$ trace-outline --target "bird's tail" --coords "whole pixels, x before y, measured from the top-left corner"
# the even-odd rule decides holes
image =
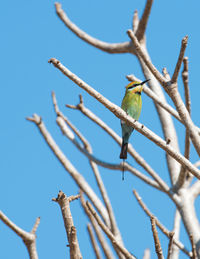
[[[121,148],[120,159],[127,159],[127,153],[128,147],[128,143],[124,143],[124,140],[123,140]]]

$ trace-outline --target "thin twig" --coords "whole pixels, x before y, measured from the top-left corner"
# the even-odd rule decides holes
[[[159,221],[150,211],[144,203],[138,193],[134,190],[133,193],[135,196],[139,204],[146,214],[151,218],[153,216],[156,220],[156,224],[163,233],[169,238],[170,236],[170,231],[166,229],[166,227],[162,225]],[[174,237],[174,244],[176,244],[183,252],[189,256],[191,256],[191,251],[190,253],[178,239],[177,241]]]
[[[136,10],[135,10],[133,15],[132,26],[132,27],[134,34],[137,30],[139,23],[138,11]]]
[[[173,244],[174,232],[170,232],[169,242],[168,249],[167,259],[171,259],[172,257],[172,252]]]
[[[96,259],[100,259],[102,258],[100,253],[100,249],[96,241],[94,233],[92,229],[92,225],[90,223],[89,225],[88,223],[87,228],[91,242],[96,258]]]
[[[154,239],[155,248],[157,255],[158,259],[164,259],[164,258],[160,242],[158,235],[158,233],[156,227],[156,220],[154,216],[153,216],[149,219],[151,219],[152,230]]]
[[[116,246],[123,255],[128,258],[132,259],[136,259],[136,257],[131,254],[126,248],[119,243],[109,229],[103,222],[98,215],[92,206],[87,200],[86,203],[86,204],[90,212],[94,217],[97,222],[101,228],[107,236],[110,239],[114,246]]]
[[[114,257],[114,256],[104,237],[101,229],[92,215],[89,211],[87,205],[86,207],[86,203],[84,199],[83,193],[80,189],[80,198],[81,204],[92,225],[93,227],[100,244],[103,250],[105,257],[105,258],[109,259],[113,259]]]
[[[185,36],[182,40],[181,47],[177,63],[175,68],[174,73],[171,80],[171,83],[173,83],[177,82],[178,77],[183,60],[184,56],[184,55],[187,45],[188,40],[188,36]]]
[[[150,249],[145,249],[143,257],[143,259],[150,259]]]
[[[1,211],[0,212],[0,220],[1,220],[12,230],[20,237],[21,237],[23,241],[27,248],[29,255],[30,259],[38,259],[38,256],[36,248],[36,235],[35,233],[39,224],[40,221],[38,217],[31,232],[27,232],[22,229],[19,227],[14,223]]]
[[[27,118],[27,120],[34,122],[40,131],[40,132],[48,145],[58,159],[69,174],[70,174],[77,184],[84,192],[92,202],[99,212],[103,218],[107,225],[109,225],[109,221],[108,214],[104,206],[93,190],[84,178],[75,168],[67,158],[56,143],[46,128],[45,125],[42,120],[41,117],[36,114],[34,114],[32,118]]]
[[[129,125],[130,125],[138,131],[156,144],[163,149],[178,162],[183,165],[193,174],[199,179],[200,179],[200,171],[195,167],[183,156],[175,150],[167,143],[153,132],[145,127],[144,126],[144,125],[135,120],[128,115],[124,111],[104,97],[99,93],[70,71],[65,67],[57,60],[53,58],[49,60],[49,63],[53,63],[53,65],[69,78],[76,83],[76,84],[87,92],[101,103],[119,118]]]
[[[135,51],[131,42],[115,43],[109,43],[101,41],[89,35],[73,23],[72,23],[63,10],[61,4],[59,3],[55,3],[56,12],[59,17],[67,27],[81,39],[91,45],[101,50],[112,54],[113,53],[128,53],[128,52],[132,53]]]
[[[72,216],[70,208],[70,202],[79,198],[80,196],[81,195],[71,196],[69,198],[61,191],[59,191],[57,198],[53,198],[52,201],[54,201],[58,203],[60,207],[62,214],[66,232],[68,241],[69,242],[70,252],[70,258],[77,258],[81,259],[82,257],[80,250],[76,232],[76,229],[74,225]]]
[[[176,209],[174,219],[174,223],[172,232],[174,233],[173,240],[172,249],[171,258],[177,259],[179,258],[179,254],[180,250],[179,251],[178,245],[177,247],[174,243],[174,239],[178,240],[180,235],[180,230],[181,216],[178,210],[179,209]]]

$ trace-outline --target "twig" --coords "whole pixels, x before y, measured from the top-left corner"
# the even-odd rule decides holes
[[[52,96],[55,110],[57,114],[57,122],[61,129],[64,135],[65,135],[77,146],[79,150],[85,154],[88,158],[93,157],[92,154],[92,150],[91,146],[84,136],[78,130],[59,110],[59,109],[56,98],[55,93],[52,93]],[[102,180],[97,166],[95,162],[95,161],[90,159],[90,163],[93,171],[100,191],[105,204],[106,208],[107,209],[110,221],[111,229],[113,233],[118,239],[122,241],[121,235],[117,225],[116,221],[111,204],[106,189]],[[82,148],[77,141],[73,138],[73,134],[68,135],[69,131],[66,127],[66,123],[81,140],[85,148],[85,149]],[[80,97],[80,104],[83,103],[82,97]]]
[[[193,237],[192,235],[189,235],[190,240],[192,247],[192,254],[191,259],[198,259],[197,255],[196,246],[194,242]]]
[[[172,252],[173,244],[174,232],[170,232],[169,242],[168,249],[167,259],[171,259],[172,257]]]
[[[99,225],[104,232],[113,244],[125,257],[132,259],[136,259],[125,247],[120,244],[109,229],[103,222],[98,215],[92,206],[87,200],[86,203],[86,204],[91,214],[92,214]]]
[[[53,198],[52,201],[54,201],[58,203],[61,209],[62,214],[66,232],[68,241],[69,242],[70,252],[70,258],[77,258],[81,259],[82,257],[80,250],[76,232],[76,229],[74,225],[72,216],[70,208],[70,202],[80,197],[80,195],[72,196],[69,197],[69,198],[61,191],[59,191],[57,198]]]
[[[184,66],[182,73],[182,78],[184,85],[185,101],[187,110],[190,115],[191,115],[191,105],[189,89],[188,80],[188,59],[186,56],[183,60]],[[185,138],[185,149],[184,154],[185,158],[189,160],[190,154],[190,137],[188,129],[186,129]],[[184,183],[186,179],[187,173],[187,172],[183,166],[182,165],[178,180],[177,184],[176,184],[179,189]],[[189,180],[190,182],[192,179],[192,175]]]
[[[155,248],[157,255],[158,259],[164,259],[162,250],[158,235],[158,233],[156,227],[156,221],[154,216],[153,216],[149,219],[151,219],[152,230],[154,239],[155,247]]]
[[[108,246],[107,242],[102,234],[102,231],[96,221],[92,215],[89,211],[87,206],[86,205],[83,195],[83,193],[80,189],[80,198],[81,204],[92,225],[93,227],[100,244],[103,250],[105,257],[105,258],[109,259],[113,259],[114,257],[114,256],[111,251],[109,246]]]
[[[96,241],[95,236],[92,229],[92,225],[90,223],[89,225],[88,223],[87,228],[90,238],[93,249],[96,256],[96,259],[100,259],[102,258],[100,253],[100,249]]]
[[[181,65],[183,61],[185,50],[187,46],[188,38],[188,36],[185,36],[182,40],[181,47],[177,63],[175,68],[174,73],[172,77],[171,82],[172,84],[176,82],[177,82],[178,76],[180,71]]]
[[[169,238],[170,236],[170,231],[165,228],[159,221],[150,211],[144,203],[138,193],[134,190],[133,193],[135,196],[139,204],[146,214],[151,218],[153,216],[155,218],[156,222],[156,224],[163,233]],[[191,256],[191,251],[190,253],[178,239],[177,241],[174,237],[174,244],[176,244],[183,252],[189,256]]]
[[[143,12],[143,14],[139,22],[139,23],[136,33],[135,33],[138,40],[140,42],[143,38],[145,34],[146,29],[149,17],[150,14],[153,1],[154,0],[147,0],[146,3],[145,8]]]
[[[1,211],[0,212],[0,220],[1,220],[11,229],[20,237],[21,237],[23,241],[27,248],[29,255],[30,259],[38,259],[38,256],[36,248],[36,235],[35,233],[39,224],[40,220],[40,218],[37,218],[33,228],[31,232],[27,232],[22,229],[19,227],[14,223]]]
[[[174,233],[173,240],[172,249],[171,258],[178,259],[179,257],[179,251],[180,251],[178,247],[174,243],[174,237],[177,241],[179,239],[180,231],[181,216],[177,208],[175,213],[174,220],[174,224],[172,232]]]
[[[175,150],[162,139],[159,137],[153,132],[145,127],[140,123],[129,116],[121,109],[116,105],[111,102],[79,78],[65,67],[57,60],[53,58],[49,60],[49,63],[53,63],[53,65],[69,78],[76,83],[76,84],[87,92],[101,103],[119,118],[129,125],[130,125],[138,131],[156,144],[163,149],[178,162],[183,165],[193,174],[199,179],[200,179],[200,173],[198,169],[192,165],[190,161],[189,161],[183,156]]]
[[[109,225],[109,221],[108,214],[104,206],[93,190],[84,178],[75,168],[67,158],[58,146],[46,128],[41,118],[36,114],[34,114],[32,118],[27,118],[27,120],[34,122],[40,131],[40,132],[48,145],[58,159],[66,170],[70,174],[77,184],[84,192],[92,202],[99,212],[103,218],[105,222]]]
[[[84,41],[93,46],[101,50],[112,54],[113,53],[128,53],[128,52],[132,53],[135,51],[131,42],[115,43],[109,43],[101,41],[89,35],[85,32],[79,28],[73,23],[72,23],[63,10],[60,3],[55,3],[56,12],[59,17],[68,28],[80,38]]]
[[[132,23],[132,27],[134,34],[136,32],[138,27],[139,23],[138,11],[136,9],[134,12]]]

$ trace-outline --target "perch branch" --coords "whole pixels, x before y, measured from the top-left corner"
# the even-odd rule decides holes
[[[53,58],[49,60],[49,63],[53,63],[53,65],[57,68],[64,74],[78,85],[101,103],[119,118],[129,125],[130,125],[138,131],[156,144],[163,149],[178,162],[183,165],[194,175],[199,179],[200,179],[200,171],[195,167],[183,156],[175,150],[165,141],[143,125],[129,116],[124,111],[104,97],[99,93],[79,78],[65,67],[57,60]]]
[[[40,132],[48,145],[58,159],[66,170],[71,176],[75,181],[77,184],[85,193],[92,202],[99,212],[103,218],[107,225],[109,225],[109,220],[107,212],[104,206],[93,190],[84,178],[75,168],[66,157],[54,140],[46,128],[41,118],[36,114],[34,114],[32,118],[27,118],[27,120],[34,122],[40,131]]]
[[[173,244],[174,232],[170,232],[169,234],[170,234],[169,238],[169,242],[168,249],[167,259],[171,259],[172,257],[172,251],[173,253],[172,247],[173,249]]]
[[[54,201],[58,203],[60,207],[62,214],[66,232],[68,241],[69,242],[70,252],[70,258],[77,258],[81,259],[82,257],[80,250],[76,232],[76,229],[74,225],[72,216],[70,208],[70,202],[80,197],[80,195],[72,196],[68,197],[61,191],[59,191],[57,198],[53,198],[52,201]]]
[[[20,237],[21,237],[23,241],[27,248],[29,255],[30,259],[38,259],[38,256],[36,248],[36,235],[35,233],[40,222],[40,218],[37,218],[33,228],[31,232],[27,232],[22,229],[19,227],[14,223],[1,211],[0,212],[0,220],[1,220]]]

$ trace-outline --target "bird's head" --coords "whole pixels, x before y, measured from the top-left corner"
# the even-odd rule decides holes
[[[148,79],[142,82],[134,81],[133,81],[126,86],[126,92],[129,92],[134,93],[139,92],[141,93],[143,89],[143,84],[144,84],[150,80],[151,79]]]

